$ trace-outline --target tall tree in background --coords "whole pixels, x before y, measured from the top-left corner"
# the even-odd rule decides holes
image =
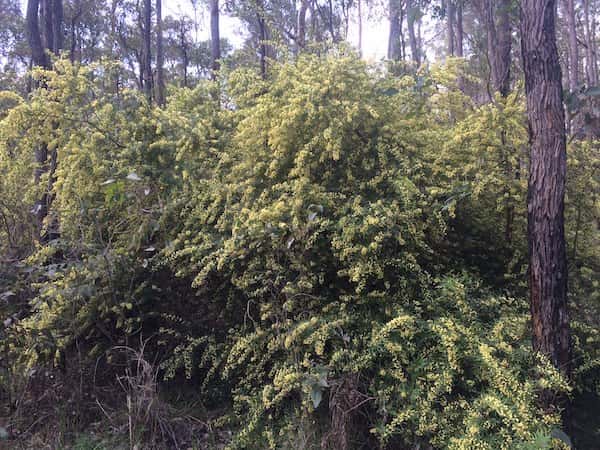
[[[477,5],[483,24],[484,23],[487,35],[487,53],[490,69],[491,87],[493,92],[499,92],[503,97],[507,96],[510,90],[510,79],[511,49],[512,45],[510,16],[511,4],[511,0],[478,0]]]
[[[418,27],[421,12],[417,0],[407,0],[407,24],[412,61],[418,66],[420,66],[422,61],[421,56],[421,45],[418,33],[415,29],[415,24]]]
[[[32,56],[32,64],[48,69],[51,67],[51,61],[46,51],[58,55],[62,49],[63,41],[63,9],[62,0],[33,0],[29,0],[27,5],[26,22],[26,32]],[[48,241],[57,235],[57,223],[50,224],[46,233],[43,233],[44,223],[48,215],[52,201],[52,190],[54,182],[54,175],[57,165],[57,149],[55,148],[49,153],[48,144],[40,144],[35,149],[35,159],[37,166],[34,173],[34,179],[37,184],[41,183],[43,174],[49,173],[47,184],[41,196],[36,202],[32,211],[35,218],[38,237],[39,241]],[[43,34],[40,30],[40,16],[43,20]]]
[[[563,0],[563,8],[566,19],[568,38],[568,53],[569,69],[568,73],[569,88],[571,92],[575,92],[579,83],[579,55],[577,37],[575,5],[575,0]]]
[[[456,20],[456,31],[455,35],[456,39],[455,52],[457,57],[464,57],[464,39],[463,16],[463,0],[458,0],[455,8]]]
[[[447,52],[448,56],[455,56],[455,50],[456,36],[455,29],[456,9],[453,0],[448,0],[446,8],[447,22],[447,43],[448,47]]]
[[[564,202],[566,171],[566,141],[561,70],[556,42],[555,29],[556,0],[521,0],[521,40],[531,146],[530,151],[530,171],[528,189],[528,200],[529,280],[534,349],[550,358],[553,364],[569,377],[571,370],[571,353],[569,319],[567,304],[567,267],[564,228]],[[543,399],[546,404],[551,403],[547,393]]]
[[[143,21],[142,20],[143,25],[142,29],[143,39],[142,74],[142,86],[148,100],[152,101],[152,80],[152,71],[151,42],[152,20],[152,11],[151,0],[144,0],[142,11]]]
[[[219,7],[219,0],[210,0],[210,19],[211,41],[211,64],[212,76],[215,77],[220,68],[221,48],[220,44]]]
[[[583,0],[584,10],[585,39],[586,45],[586,64],[587,80],[589,85],[594,86],[598,86],[598,74],[596,48],[597,48],[595,28],[596,22],[595,15],[590,13],[590,6],[591,0]]]
[[[26,32],[27,38],[31,51],[32,64],[35,66],[48,67],[48,59],[44,47],[42,43],[39,25],[39,0],[29,0],[27,5],[26,20]]]
[[[511,0],[479,0],[476,4],[480,18],[485,27],[486,33],[487,55],[489,66],[491,85],[489,91],[492,100],[495,93],[499,93],[505,99],[510,92],[511,71],[512,31],[510,16],[512,4]],[[501,138],[503,157],[507,182],[505,197],[505,213],[504,236],[506,243],[510,245],[512,241],[514,217],[514,207],[511,195],[510,186],[515,176],[515,169],[511,162],[510,153],[512,149],[506,148],[506,130],[501,130]]]
[[[308,10],[309,4],[309,0],[301,0],[300,7],[298,11],[297,26],[297,39],[296,41],[298,52],[306,47],[306,15]]]
[[[165,100],[165,91],[164,68],[164,57],[163,38],[162,15],[162,0],[156,0],[156,30],[157,34],[156,53],[157,53],[156,60],[156,69],[157,77],[156,81],[157,87],[156,91],[157,101],[158,105],[163,105]]]
[[[357,10],[358,32],[358,49],[359,55],[362,55],[363,43],[363,21],[362,0],[357,0]]]
[[[402,43],[403,39],[402,30],[404,14],[403,0],[389,0],[388,5],[388,11],[390,26],[387,55],[388,59],[395,61],[400,61],[403,57],[403,47]]]
[[[256,0],[256,15],[258,27],[259,49],[259,59],[261,76],[266,79],[267,67],[267,45],[268,33],[267,28],[266,13],[263,0]]]

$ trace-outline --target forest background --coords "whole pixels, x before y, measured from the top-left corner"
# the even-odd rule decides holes
[[[158,0],[0,0],[0,445],[7,448],[148,449],[156,448],[505,449],[599,448],[600,436],[600,278],[600,85],[598,79],[598,1],[586,0],[205,0],[176,5]]]

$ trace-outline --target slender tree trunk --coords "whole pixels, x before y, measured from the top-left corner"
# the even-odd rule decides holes
[[[164,68],[163,34],[162,25],[162,0],[156,0],[156,30],[157,34],[156,53],[156,63],[157,79],[156,96],[158,105],[162,106],[165,102],[165,91]]]
[[[320,28],[318,26],[318,21],[317,12],[319,8],[315,0],[311,0],[310,5],[311,29],[311,34],[313,38],[316,42],[322,42],[323,39]]]
[[[151,15],[152,15],[151,8],[151,0],[144,0],[143,15],[143,45],[142,70],[143,88],[149,102],[152,102],[152,80],[151,33],[152,24]]]
[[[447,52],[448,56],[455,56],[455,6],[452,0],[447,0],[447,7],[446,11],[447,17]]]
[[[357,0],[358,25],[358,51],[360,56],[362,56],[363,38],[363,29],[362,6],[362,2],[361,0]]]
[[[64,31],[63,27],[64,19],[63,5],[62,0],[52,0],[52,45],[51,49],[54,54],[57,55],[61,52],[63,48],[64,36]]]
[[[301,0],[300,8],[299,9],[297,19],[297,45],[298,53],[306,47],[306,15],[308,8],[309,4],[309,0]]]
[[[26,20],[26,32],[27,38],[32,54],[32,61],[34,66],[48,67],[48,60],[42,43],[39,25],[39,0],[29,0],[27,5]]]
[[[566,169],[566,142],[561,71],[555,33],[555,22],[556,6],[555,0],[521,0],[521,40],[530,136],[530,169],[527,204],[528,208],[529,280],[534,350],[548,356],[553,364],[569,378],[571,371],[571,348],[568,310],[567,305],[567,266],[564,227],[564,204]],[[545,393],[542,400],[549,406],[551,402],[550,393]]]
[[[334,43],[339,41],[338,40],[335,32],[334,21],[334,17],[333,2],[332,0],[328,0],[328,25],[332,40]]]
[[[401,15],[402,5],[400,0],[389,0],[388,5],[389,20],[390,22],[390,30],[388,40],[388,47],[387,56],[389,60],[398,61],[402,58],[401,39],[401,23],[400,19]]]
[[[577,38],[575,8],[575,0],[563,0],[564,13],[566,18],[567,31],[568,36],[569,77],[569,88],[572,93],[576,90],[579,83],[579,55]]]
[[[458,0],[456,7],[456,57],[464,57],[464,40],[463,17],[463,3],[462,5],[463,0]]]
[[[29,0],[27,7],[26,20],[26,34],[32,54],[32,64],[49,69],[51,65],[50,60],[44,51],[48,50],[57,55],[62,50],[63,38],[63,15],[62,0],[42,0],[42,4],[37,0]],[[53,197],[52,192],[57,164],[57,149],[53,149],[49,156],[47,144],[43,143],[33,150],[37,166],[34,172],[34,182],[40,185],[43,174],[48,173],[48,182],[41,196],[36,202],[32,211],[35,219],[38,237],[39,241],[46,242],[58,235],[58,227],[56,221],[48,226],[47,234],[43,235],[44,222],[49,212]],[[40,12],[43,18],[44,28],[43,40],[39,26],[39,20]]]
[[[595,23],[595,18],[590,19],[590,0],[583,0],[584,7],[584,11],[586,50],[586,63],[588,84],[592,86],[598,86],[598,74],[596,53],[595,30],[594,21]]]
[[[266,23],[264,15],[264,9],[263,5],[262,0],[257,0],[257,19],[259,30],[259,48],[260,70],[262,78],[265,79],[267,71],[267,64],[266,60],[267,56],[267,36]]]
[[[210,23],[211,35],[211,68],[213,77],[215,79],[220,68],[221,50],[220,44],[219,9],[219,0],[210,0],[210,13],[211,19]]]
[[[500,92],[503,97],[507,96],[510,91],[510,72],[512,39],[511,38],[510,11],[511,0],[485,0],[483,13],[487,31],[487,44],[493,92]],[[498,19],[495,19],[496,14]]]
[[[188,85],[188,73],[189,59],[187,50],[183,50],[183,62],[182,60],[183,67],[183,87],[187,87]]]
[[[413,61],[417,66],[421,66],[421,54],[419,46],[419,40],[416,33],[415,28],[415,22],[417,21],[417,17],[419,13],[418,7],[415,3],[415,0],[407,0],[407,23],[408,27],[409,41],[411,49],[411,56]]]

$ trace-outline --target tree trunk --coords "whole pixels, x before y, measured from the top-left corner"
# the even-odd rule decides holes
[[[299,7],[297,22],[297,46],[298,52],[306,47],[306,15],[309,4],[308,0],[301,0],[300,9]]]
[[[409,37],[409,41],[411,49],[411,56],[413,61],[417,66],[421,66],[421,54],[419,46],[419,41],[417,35],[415,31],[415,23],[417,19],[419,12],[418,6],[415,4],[415,0],[407,0],[407,21]]]
[[[510,91],[510,76],[511,54],[512,41],[511,36],[510,13],[511,0],[501,0],[497,1],[485,0],[483,13],[487,31],[487,44],[493,92],[500,92],[502,96],[506,97]],[[494,19],[497,14],[498,20]],[[497,3],[497,9],[494,8]]]
[[[266,60],[267,56],[267,35],[266,22],[264,14],[264,8],[262,0],[257,0],[257,19],[259,31],[259,54],[260,72],[263,79],[267,78],[266,77],[267,69],[267,64]]]
[[[151,0],[144,0],[143,15],[143,45],[142,70],[143,88],[149,102],[152,102],[152,84],[151,43],[151,29],[152,25],[151,16]]]
[[[464,40],[463,17],[463,7],[462,0],[458,0],[456,7],[456,48],[455,52],[457,57],[464,57],[464,45],[463,47]]]
[[[62,49],[63,39],[63,15],[62,0],[42,0],[42,4],[37,0],[29,0],[27,7],[26,20],[26,34],[32,54],[32,64],[49,69],[52,63],[44,51],[48,50],[55,54],[59,54]],[[38,238],[41,242],[45,242],[57,236],[58,230],[57,223],[49,224],[47,232],[43,234],[44,223],[49,212],[53,197],[52,192],[57,164],[57,152],[55,148],[50,154],[50,161],[48,161],[48,146],[42,142],[34,151],[34,157],[37,165],[34,174],[34,180],[36,184],[40,183],[44,174],[49,172],[47,185],[40,198],[36,201],[32,211],[35,219]],[[43,19],[44,29],[43,41],[39,25],[40,12]]]
[[[566,166],[566,141],[561,70],[556,42],[555,29],[556,0],[521,0],[521,41],[530,137],[530,169],[527,204],[528,210],[529,280],[534,350],[548,356],[552,363],[569,378],[571,371],[571,350],[567,296],[567,267],[564,228],[564,205]],[[542,400],[550,407],[550,394],[546,392]]]
[[[357,0],[357,4],[358,24],[358,51],[360,56],[362,56],[362,48],[363,32],[362,11],[362,2],[361,0]]]
[[[27,38],[31,51],[33,65],[48,68],[48,60],[42,43],[39,25],[39,0],[29,0],[27,5],[26,20],[26,32]]]
[[[162,27],[162,0],[156,0],[156,26],[157,36],[156,53],[157,51],[156,60],[157,82],[156,96],[158,105],[162,106],[165,102],[165,91],[164,68],[163,36]]]
[[[447,8],[446,12],[447,16],[447,41],[448,49],[447,47],[448,56],[455,56],[455,6],[452,0],[447,0]]]
[[[569,88],[571,92],[575,92],[579,83],[579,57],[576,28],[575,5],[575,0],[563,0],[564,13],[566,18],[568,38],[569,76]]]
[[[334,17],[333,2],[332,0],[328,0],[328,25],[332,40],[334,43],[337,42],[334,23]]]
[[[220,43],[219,12],[219,0],[210,0],[210,14],[211,18],[210,22],[211,36],[211,63],[212,77],[215,79],[220,68],[221,50]]]
[[[63,21],[64,17],[62,0],[52,0],[52,45],[51,50],[55,55],[59,55],[63,48],[64,36]]]
[[[590,0],[583,0],[584,6],[584,11],[586,50],[586,63],[588,84],[591,86],[598,86],[598,79],[597,60],[595,50],[596,48],[594,18],[590,19]]]
[[[388,40],[388,47],[387,56],[389,60],[398,61],[402,58],[401,39],[401,19],[400,21],[402,5],[400,0],[389,0],[388,4],[389,12],[390,30]]]

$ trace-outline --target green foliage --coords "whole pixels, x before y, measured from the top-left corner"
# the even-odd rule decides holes
[[[302,56],[295,62],[271,67],[268,81],[243,68],[191,89],[174,89],[165,108],[151,107],[138,92],[105,90],[102,84],[123,69],[108,62],[83,68],[59,60],[54,71],[35,74],[46,86],[25,99],[4,96],[0,128],[0,210],[7,226],[0,227],[0,251],[19,262],[18,270],[0,265],[0,293],[12,307],[1,308],[3,320],[10,317],[1,352],[11,363],[0,380],[38,368],[68,367],[74,353],[85,367],[110,373],[112,348],[143,341],[158,363],[163,383],[187,382],[199,390],[206,406],[226,405],[215,425],[234,430],[230,448],[284,448],[302,445],[338,448],[351,441],[382,449],[414,445],[453,449],[551,448],[560,419],[539,409],[536,398],[540,390],[572,390],[546,362],[530,350],[527,303],[523,299],[525,145],[524,106],[519,92],[479,107],[460,90],[457,79],[468,80],[459,61],[399,77],[340,52],[334,56]],[[597,296],[597,200],[586,195],[595,145],[580,143],[572,150],[567,214],[569,239],[578,241],[573,295],[584,311]],[[587,392],[598,388],[597,326],[582,322],[576,324],[576,389]],[[59,237],[47,243],[37,242],[29,210],[48,188],[52,198],[50,221],[60,224]],[[44,146],[57,152],[58,166],[36,183],[31,175],[36,167],[33,149]],[[511,240],[505,240],[505,224],[510,216]]]

